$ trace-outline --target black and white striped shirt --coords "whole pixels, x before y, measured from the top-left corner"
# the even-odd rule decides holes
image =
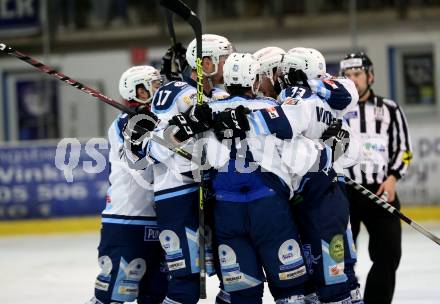
[[[398,179],[405,175],[412,158],[412,152],[407,122],[403,112],[395,101],[378,96],[371,91],[370,98],[364,102],[359,102],[356,108],[344,116],[353,131],[359,135],[362,146],[362,156],[359,164],[346,170],[346,175],[357,182],[363,184],[381,184],[389,175],[393,175]]]

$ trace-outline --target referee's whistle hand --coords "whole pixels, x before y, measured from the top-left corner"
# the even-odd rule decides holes
[[[387,202],[390,203],[394,202],[395,198],[395,192],[396,182],[396,178],[392,175],[390,175],[380,186],[377,192],[376,193],[377,196],[381,196],[384,192],[387,192]]]

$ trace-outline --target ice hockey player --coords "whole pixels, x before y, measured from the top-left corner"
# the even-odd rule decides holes
[[[350,303],[350,291],[344,271],[344,236],[348,221],[348,206],[342,191],[334,180],[336,180],[336,174],[332,169],[326,172],[310,172],[304,178],[300,190],[304,200],[297,208],[298,220],[302,240],[305,244],[306,259],[312,267],[314,280],[318,288],[319,297],[322,302]],[[328,98],[327,103],[323,101],[307,87],[299,85],[287,87],[280,95],[285,105],[291,105],[292,107],[275,108],[272,115],[267,120],[264,109],[250,115],[255,125],[266,126],[260,129],[281,135],[284,129],[288,129],[290,120],[294,121],[299,112],[312,118],[310,125],[301,134],[314,139],[319,138],[323,135],[331,134],[331,130],[324,132],[332,123],[335,110],[330,108],[329,103],[343,115],[343,110],[356,102],[358,97],[352,83],[349,92],[344,89],[346,98]],[[291,84],[298,82],[307,83],[307,75],[311,79],[316,79],[325,74],[325,61],[321,54],[315,50],[304,49],[308,54],[292,56],[284,55],[283,64],[288,66],[286,75],[290,74],[290,79],[294,79]],[[321,83],[323,95],[328,95],[332,92],[325,92],[325,87]],[[338,86],[333,82],[329,82],[334,87]],[[286,119],[279,119],[285,115]],[[349,80],[340,80],[349,83]],[[336,216],[327,216],[336,213]]]
[[[102,214],[101,240],[98,248],[100,272],[95,283],[95,296],[87,303],[92,304],[105,304],[131,302],[135,300],[141,304],[160,304],[165,297],[167,288],[167,275],[163,257],[163,253],[159,240],[159,231],[154,208],[153,185],[153,174],[151,166],[142,171],[138,171],[130,169],[124,159],[123,132],[125,126],[130,117],[126,114],[119,114],[109,129],[108,136],[110,145],[109,160],[110,174],[109,178],[110,186],[107,193],[106,207]],[[135,66],[122,73],[119,84],[119,93],[128,105],[142,113],[149,113],[144,109],[148,107],[153,95],[161,83],[161,77],[158,71],[150,66]],[[141,125],[150,130],[154,129],[155,125],[146,120]]]
[[[304,303],[303,284],[307,279],[306,270],[301,254],[297,231],[289,207],[288,201],[293,189],[291,177],[279,151],[273,147],[275,141],[266,142],[266,136],[256,136],[252,144],[234,142],[231,147],[230,161],[220,168],[213,179],[213,187],[216,197],[215,212],[215,234],[219,245],[218,250],[224,287],[226,291],[230,293],[231,303],[262,303],[264,272],[269,283],[270,290],[277,303]],[[223,140],[223,128],[238,124],[236,113],[241,113],[242,121],[246,121],[244,110],[269,108],[268,114],[276,104],[272,98],[256,98],[255,95],[258,90],[260,65],[251,54],[232,53],[227,59],[224,68],[225,84],[230,97],[216,102],[212,102],[208,105],[216,112],[214,121],[207,121],[207,125],[212,125],[219,130],[218,137]],[[205,107],[197,111],[181,114],[185,118],[174,120],[187,123],[176,123],[180,131],[188,136],[198,133],[201,128],[196,126],[211,116]],[[301,137],[302,143],[315,152],[313,157],[308,156],[303,160],[297,161],[306,167],[305,172],[318,160],[319,169],[327,164],[327,153],[319,154],[312,140]],[[232,136],[234,140],[245,138],[249,125],[240,129],[236,127]],[[284,133],[289,140],[295,135],[291,128],[287,128]],[[295,122],[296,126],[308,124],[301,118],[302,112]]]
[[[279,73],[283,57],[286,52],[282,49],[278,47],[273,46],[269,46],[256,51],[253,55],[257,60],[260,64],[260,72],[262,77],[261,82],[259,89],[263,96],[270,97],[276,99],[278,98],[278,95],[281,91],[280,83],[278,80]]]
[[[304,84],[307,86],[321,98],[321,105],[319,106],[319,99],[315,99],[318,103],[316,107],[316,118],[309,131],[304,135],[312,138],[319,135],[324,141],[335,135],[338,131],[336,126],[342,121],[343,115],[349,111],[357,104],[358,96],[353,89],[354,83],[346,79],[333,77],[325,73],[325,60],[321,53],[315,49],[299,48],[290,49],[283,61],[284,61],[282,74],[287,82]],[[351,291],[351,298],[354,303],[362,303],[362,299],[357,279],[354,272],[354,266],[357,260],[355,247],[350,227],[349,225],[344,236],[345,252],[344,258],[345,264],[344,272],[346,273]],[[352,143],[349,150],[332,165],[338,177],[339,185],[345,194],[345,181],[343,177],[344,169],[357,164],[360,155],[359,140],[350,130],[350,129],[344,121],[343,128],[350,132],[350,139]],[[320,135],[319,127],[313,127],[320,124],[324,126],[329,124],[329,120],[322,118],[330,113],[337,122],[331,125],[324,134]],[[284,102],[290,98],[289,94],[294,93],[287,88],[280,95],[280,101]],[[305,67],[302,69],[297,67],[295,63],[297,60]],[[351,98],[351,102],[347,101]]]
[[[200,269],[198,263],[198,224],[199,186],[191,171],[191,163],[158,144],[150,142],[148,146],[148,152],[157,162],[154,166],[154,179],[162,181],[154,183],[154,197],[157,209],[159,227],[161,232],[159,238],[162,246],[166,253],[166,260],[170,275],[167,297],[163,303],[168,304],[182,303],[186,304],[197,303],[199,296],[199,273]],[[153,99],[152,111],[162,120],[157,129],[157,134],[163,137],[163,132],[169,125],[169,121],[180,112],[186,112],[193,105],[197,104],[196,76],[196,39],[189,44],[186,54],[186,59],[192,70],[191,78],[180,81],[171,81],[159,89]],[[233,50],[231,43],[224,37],[205,33],[202,37],[202,66],[204,75],[203,82],[204,98],[205,102],[226,97],[229,94],[213,86],[223,83],[223,66],[226,58]],[[180,142],[185,142],[189,137],[179,131],[174,137]],[[213,250],[207,249],[206,259],[211,265],[207,265],[207,271],[212,271],[212,258],[208,253]],[[201,126],[201,131],[205,130],[205,126]]]

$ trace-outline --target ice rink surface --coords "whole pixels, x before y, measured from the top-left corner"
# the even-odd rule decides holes
[[[98,272],[96,249],[99,237],[96,232],[86,234],[72,234],[17,237],[8,237],[0,238],[0,303],[13,304],[83,304],[92,295],[95,278]],[[440,246],[436,244],[403,223],[404,228],[403,245],[403,255],[398,273],[394,303],[411,304],[440,304]],[[364,232],[360,237],[358,244],[359,261],[357,269],[358,275],[363,283],[370,265],[367,250],[367,236]],[[208,300],[203,300],[198,303],[212,303],[217,291],[217,281],[214,277],[208,280]],[[440,224],[430,224],[422,223],[436,235],[440,235]],[[273,303],[273,298],[265,291],[264,303]]]

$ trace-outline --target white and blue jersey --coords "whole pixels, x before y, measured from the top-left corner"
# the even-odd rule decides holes
[[[299,134],[309,126],[310,115],[304,115],[304,112],[295,112],[295,117],[291,116],[289,120],[282,111],[276,111],[279,107],[274,99],[268,98],[252,98],[239,96],[235,96],[227,99],[209,103],[214,113],[230,108],[235,108],[242,105],[254,111],[248,116],[250,121],[251,130],[247,133],[246,144],[247,145],[244,159],[248,162],[253,162],[264,171],[273,173],[290,191],[290,196],[293,195],[293,191],[298,187],[298,176],[304,175],[316,162],[319,151],[322,147],[316,145],[316,143]],[[241,148],[235,145],[235,149],[240,152]],[[309,110],[304,105],[304,111]]]
[[[148,155],[155,159],[157,163],[154,167],[154,173],[155,179],[161,181],[154,184],[154,192],[160,192],[159,197],[156,197],[156,201],[161,199],[163,193],[167,198],[170,191],[178,194],[182,191],[196,191],[198,188],[191,174],[193,164],[189,161],[177,155],[165,147],[152,141],[149,141],[146,148]],[[192,106],[197,104],[197,92],[195,80],[188,80],[188,82],[173,81],[168,83],[160,88],[154,95],[152,103],[152,112],[156,114],[161,121],[155,131],[158,136],[162,135],[165,128],[168,127],[168,121],[174,116],[180,113],[185,112]],[[204,102],[209,102],[213,100],[223,99],[229,95],[226,92],[215,87],[210,93],[203,96]],[[189,151],[191,150],[191,140],[185,148]],[[179,191],[174,191],[175,188],[179,188]]]
[[[160,231],[159,239],[162,247],[165,252],[165,258],[171,277],[167,297],[164,303],[195,303],[198,299],[198,293],[199,284],[198,277],[193,275],[200,272],[199,261],[198,228],[199,184],[194,178],[192,171],[194,164],[190,161],[179,156],[165,147],[151,140],[146,140],[145,145],[146,157],[151,157],[156,162],[153,166],[154,182],[154,197]],[[152,111],[161,120],[155,132],[160,138],[172,117],[182,112],[186,112],[190,107],[197,104],[197,94],[196,83],[193,79],[186,82],[172,81],[161,87],[155,94],[152,101]],[[205,232],[207,236],[205,246],[206,273],[213,273],[213,261],[212,242],[209,236],[211,232],[208,219],[205,221]],[[209,102],[213,99],[225,98],[228,94],[216,88],[203,96],[204,102]],[[190,152],[194,144],[194,140],[189,140],[185,147]]]
[[[127,151],[124,147],[122,130],[128,119],[127,114],[121,114],[114,121],[108,131],[108,137],[110,145],[109,158],[110,171],[109,178],[110,186],[107,193],[107,202],[106,207],[102,214],[102,222],[101,237],[98,251],[100,271],[95,282],[95,297],[90,303],[118,303],[131,302],[137,299],[139,302],[152,301],[156,303],[162,302],[165,296],[167,288],[167,275],[166,270],[163,266],[163,255],[159,240],[159,231],[154,207],[153,186],[153,173],[151,165],[140,171],[131,169],[124,156]]]
[[[148,166],[145,170],[139,171],[130,168],[124,158],[125,151],[122,130],[123,126],[128,122],[128,115],[122,114],[117,117],[109,128],[108,135],[110,145],[109,158],[110,169],[109,180],[110,186],[107,192],[107,202],[105,210],[102,213],[102,219],[103,223],[131,224],[144,225],[156,225],[155,219],[156,215],[154,208],[153,183],[153,175],[152,166]]]
[[[283,105],[272,110],[272,113],[266,113],[263,111],[251,117],[251,121],[255,127],[257,133],[272,134],[276,133],[279,138],[285,139],[291,136],[289,130],[293,129],[297,132],[311,139],[317,140],[334,120],[341,119],[345,113],[355,107],[359,97],[356,89],[352,81],[348,79],[342,78],[337,80],[313,80],[309,81],[313,86],[313,91],[306,87],[296,86],[292,86],[282,90],[278,100]],[[346,168],[357,163],[359,159],[360,153],[357,136],[352,133],[348,125],[344,120],[343,127],[350,132],[350,143],[349,148],[346,153],[335,162],[334,167],[338,173],[342,173],[342,168]],[[317,90],[317,94],[313,93]]]

